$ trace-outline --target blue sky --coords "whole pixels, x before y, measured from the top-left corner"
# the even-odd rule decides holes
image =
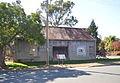
[[[72,1],[76,4],[75,5],[72,11],[74,16],[76,16],[79,21],[80,22],[73,27],[83,28],[87,28],[90,24],[92,20],[93,19],[94,19],[96,24],[98,27],[98,33],[102,36],[102,40],[105,36],[113,35],[118,36],[116,37],[120,38],[120,0],[69,0]],[[31,14],[29,13],[34,12],[38,9],[36,8],[40,8],[40,2],[44,1],[42,0],[21,0],[23,8],[24,8],[27,14]],[[16,0],[0,0],[0,1],[9,2],[14,1]]]

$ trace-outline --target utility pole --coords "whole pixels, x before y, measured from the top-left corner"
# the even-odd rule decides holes
[[[48,17],[49,9],[48,11],[49,5],[49,1],[47,0],[46,9],[47,7],[46,14],[46,65],[49,66],[49,21]]]

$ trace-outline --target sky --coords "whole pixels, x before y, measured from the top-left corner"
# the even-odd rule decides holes
[[[87,28],[90,24],[92,20],[93,18],[96,24],[97,27],[98,25],[98,32],[100,36],[100,38],[104,39],[104,37],[107,37],[111,35],[115,35],[118,38],[120,38],[120,0],[68,0],[71,1],[75,3],[74,9],[73,7],[72,11],[72,15],[74,15],[78,20],[79,22],[73,27],[80,28]],[[25,10],[26,13],[29,14],[32,12],[36,12],[37,9],[40,8],[40,3],[44,0],[21,0],[21,4]],[[17,0],[0,0],[0,2],[12,2]],[[66,1],[68,1],[66,0],[64,0]]]

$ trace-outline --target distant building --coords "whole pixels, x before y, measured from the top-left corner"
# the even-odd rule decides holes
[[[95,45],[96,47],[96,42],[95,38],[94,38],[87,33],[84,28],[76,28],[60,27],[49,27],[49,54],[50,60],[57,60],[57,55],[61,54],[66,56],[66,60],[82,60],[95,59],[96,57],[96,50]],[[20,38],[20,40],[18,37],[17,41],[18,40],[16,44],[16,59],[19,61],[24,61],[22,62],[29,61],[43,61],[47,60],[44,58],[46,58],[45,53],[46,55],[45,45],[42,46],[34,45]],[[43,33],[45,33],[44,31],[43,29]]]

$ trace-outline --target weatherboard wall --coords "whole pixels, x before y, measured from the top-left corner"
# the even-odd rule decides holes
[[[96,56],[95,51],[96,53],[95,46],[95,41],[82,41],[84,40],[78,41],[66,41],[54,40],[50,40],[49,45],[49,52],[50,60],[53,60],[53,47],[68,47],[68,55],[70,60],[84,60],[91,59],[95,59],[95,54]],[[28,61],[45,61],[46,59],[45,60],[46,56],[45,57],[46,53],[45,45],[41,46],[37,45],[39,46],[34,45],[23,40],[18,40],[16,44],[16,59],[19,61],[25,61],[23,62]],[[76,52],[80,49],[81,49],[84,48],[85,53],[78,54],[80,53]],[[32,50],[33,52],[34,50],[33,55],[30,50],[31,50],[31,47],[33,47]]]

